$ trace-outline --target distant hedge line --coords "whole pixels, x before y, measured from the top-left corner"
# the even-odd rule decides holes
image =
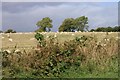
[[[92,29],[88,32],[120,32],[120,26],[116,26],[114,27],[99,27],[95,29]],[[12,29],[9,29],[4,32],[0,30],[0,33],[16,33],[16,31]],[[67,32],[66,30],[65,32]]]
[[[91,29],[90,32],[94,32],[92,31],[99,32],[120,32],[120,26],[117,26],[113,27],[100,27],[96,29]]]

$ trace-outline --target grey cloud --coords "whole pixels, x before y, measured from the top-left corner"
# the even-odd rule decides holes
[[[88,2],[3,2],[2,6],[2,10],[8,12],[13,13],[17,13],[29,11],[31,8],[36,7],[42,7],[42,8],[51,6],[55,7],[63,5],[79,6],[79,5],[83,6],[84,5],[90,6],[90,5],[94,6],[92,5],[97,5],[97,3],[91,2],[92,3]]]
[[[62,2],[3,2],[2,9],[3,7],[3,11],[5,11],[13,13],[17,13],[21,12],[28,11],[33,7],[37,7],[35,6],[40,7],[54,6],[58,6],[64,3]]]
[[[94,28],[100,26],[113,26],[117,24],[117,8],[115,3],[113,6],[107,6],[111,3],[107,3],[106,6],[103,7],[102,7],[100,3],[64,3],[57,5],[59,4],[53,5],[55,6],[48,4],[50,3],[45,4],[47,5],[46,7],[36,6],[35,6],[37,3],[36,4],[34,3],[28,6],[26,2],[26,7],[23,7],[28,11],[22,10],[19,12],[16,8],[16,12],[13,14],[10,9],[5,11],[3,11],[3,29],[5,30],[9,28],[12,28],[18,31],[33,31],[37,29],[36,25],[35,25],[37,21],[43,18],[43,17],[47,17],[47,16],[53,19],[53,23],[54,27],[53,27],[52,31],[57,31],[57,30],[59,26],[65,18],[72,17],[74,18],[85,15],[86,16],[88,16],[89,20],[89,24],[91,28]],[[17,5],[13,7],[18,7],[18,5]],[[21,2],[20,4],[22,5]]]
[[[92,2],[118,2],[120,0],[1,0],[4,2],[89,2],[87,1]]]

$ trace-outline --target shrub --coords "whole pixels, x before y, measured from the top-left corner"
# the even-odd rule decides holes
[[[37,34],[36,32],[35,37],[39,43],[41,47],[42,46],[45,46],[44,36],[42,34],[38,33]]]
[[[9,30],[5,31],[5,33],[15,33],[17,32],[11,29],[7,29]]]

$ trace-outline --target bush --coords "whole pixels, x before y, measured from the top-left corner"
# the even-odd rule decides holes
[[[5,33],[15,33],[17,32],[11,29],[7,29],[9,30],[5,31]]]
[[[45,46],[44,36],[42,34],[38,33],[37,34],[36,32],[35,37],[39,43],[39,46]]]

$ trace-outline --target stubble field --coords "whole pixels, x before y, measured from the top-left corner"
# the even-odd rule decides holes
[[[17,47],[17,48],[22,50],[23,49],[30,49],[34,47],[36,47],[37,43],[37,41],[34,36],[35,36],[35,33],[31,33],[33,32],[29,33],[14,33],[8,34],[10,33],[6,34],[1,34],[1,38],[0,36],[1,39],[0,39],[2,43],[2,48],[5,49],[11,49],[15,47]],[[94,37],[99,41],[103,40],[105,38],[109,38],[107,39],[113,38],[117,40],[118,38],[118,32],[108,32],[110,33],[102,32],[78,32],[74,33],[70,32],[59,32],[61,33],[54,32],[50,32],[46,33],[48,32],[44,32],[40,34],[43,34],[45,37],[45,39],[49,38],[49,36],[52,36],[57,38],[57,39],[60,43],[66,41],[72,40],[76,37],[85,36],[90,36]],[[11,39],[12,39],[12,41],[8,40]]]

